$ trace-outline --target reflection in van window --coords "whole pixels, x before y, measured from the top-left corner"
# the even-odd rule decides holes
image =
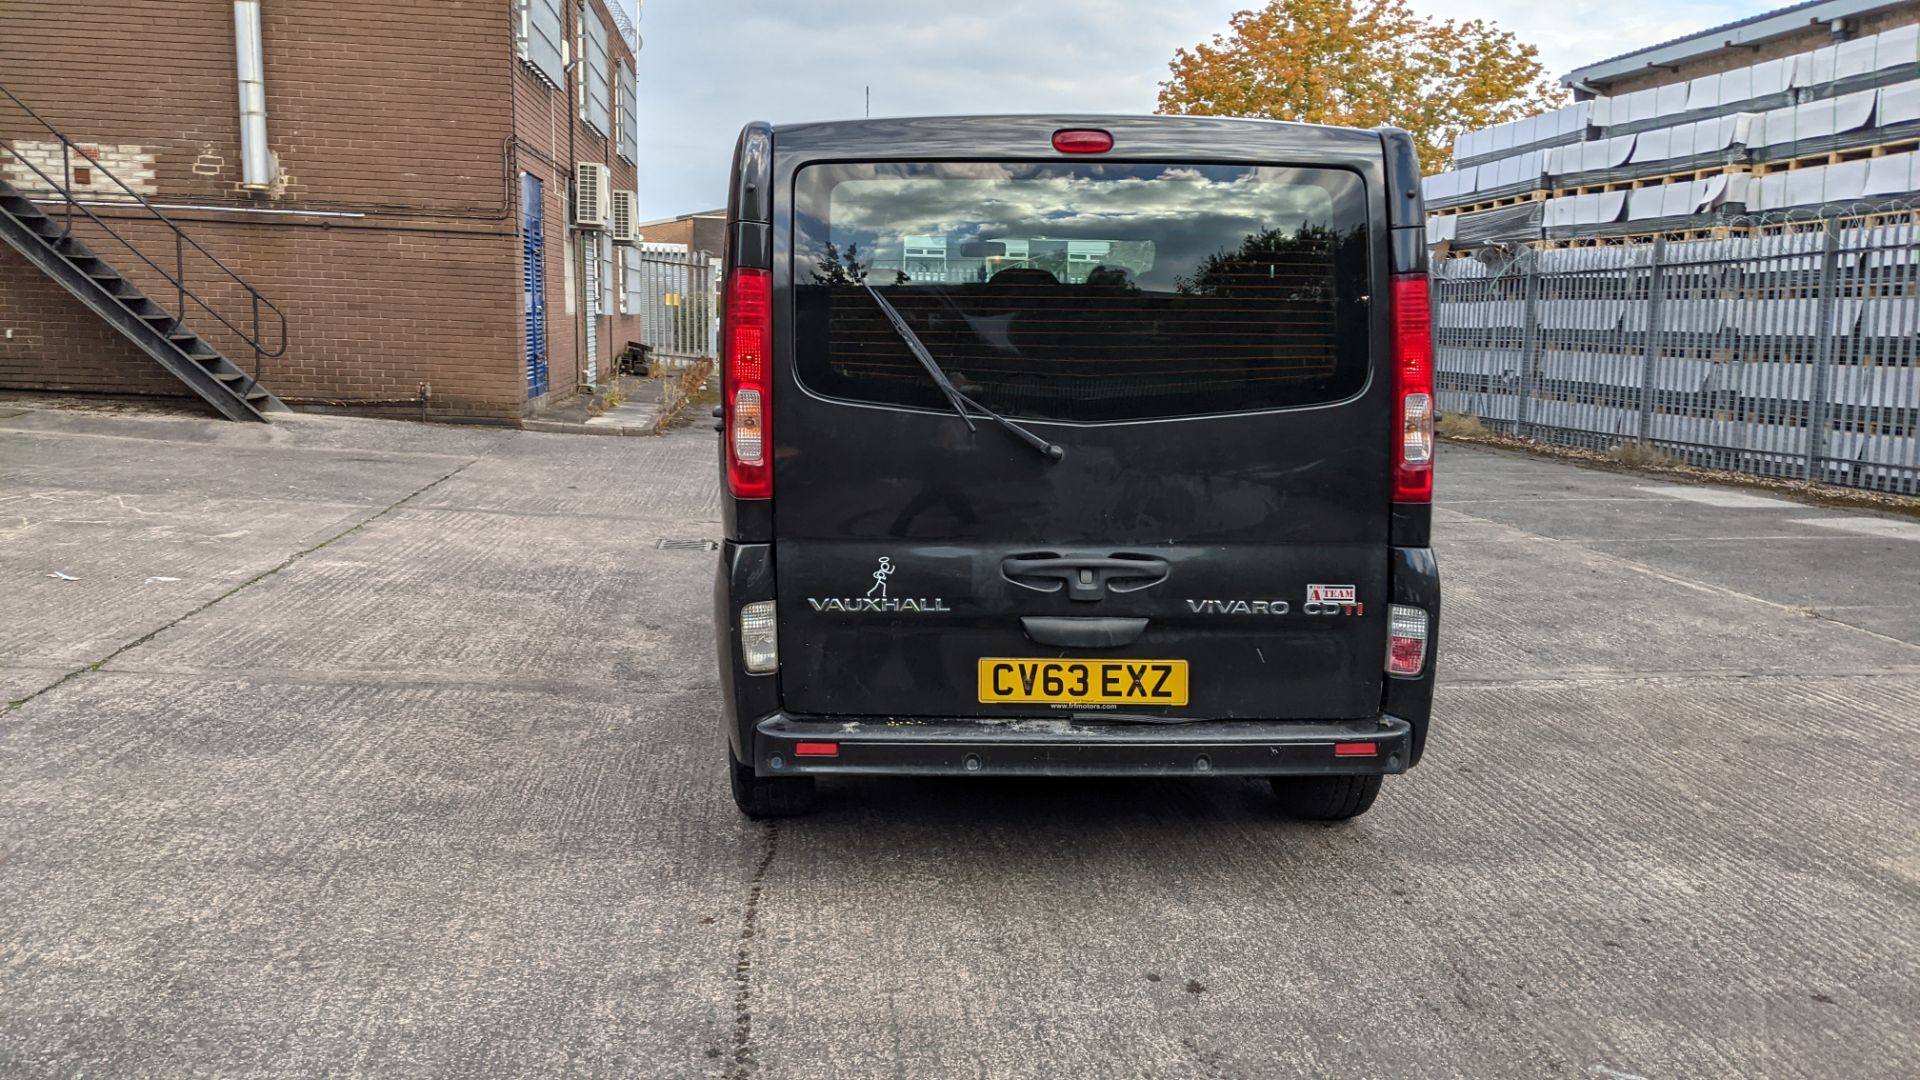
[[[857,401],[943,410],[946,403],[863,287],[879,287],[959,388],[996,412],[1029,419],[1099,422],[1262,410],[1340,401],[1367,383],[1365,189],[1358,175],[1335,169],[1191,165],[875,163],[811,166],[797,183],[793,272],[799,377],[820,394]]]

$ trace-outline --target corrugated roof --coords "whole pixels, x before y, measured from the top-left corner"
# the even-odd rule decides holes
[[[1578,68],[1561,78],[1564,85],[1601,83],[1654,66],[1667,66],[1704,56],[1731,46],[1750,45],[1835,19],[1850,18],[1897,7],[1911,0],[1809,0],[1648,46]]]

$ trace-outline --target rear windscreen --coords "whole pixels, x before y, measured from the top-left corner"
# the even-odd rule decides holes
[[[945,400],[865,287],[870,283],[892,305],[959,389],[989,408],[1023,419],[1101,422],[1274,409],[1344,400],[1367,384],[1365,192],[1358,175],[1337,169],[1161,164],[1078,164],[862,163],[807,166],[797,179],[794,260],[797,368],[802,382],[821,395],[864,402],[945,410]]]

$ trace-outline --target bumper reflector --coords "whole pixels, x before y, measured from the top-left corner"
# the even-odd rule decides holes
[[[1333,749],[1335,757],[1369,757],[1377,755],[1377,747],[1375,743],[1369,742],[1342,742],[1334,744]]]
[[[778,667],[775,601],[762,601],[745,604],[740,611],[740,630],[743,665],[748,672],[759,674],[772,673]]]
[[[1386,666],[1387,674],[1399,676],[1418,676],[1423,671],[1428,640],[1428,617],[1425,610],[1412,605],[1390,605],[1389,633],[1390,639]]]
[[[838,755],[838,744],[834,742],[800,742],[794,745],[794,752],[796,756],[812,756],[833,757]]]

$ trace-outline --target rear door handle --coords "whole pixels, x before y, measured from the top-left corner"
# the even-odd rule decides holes
[[[1153,557],[1104,557],[1066,556],[1047,553],[1028,556],[1013,556],[1002,561],[1003,576],[1016,585],[1041,592],[1056,593],[1065,588],[1070,598],[1077,601],[1098,601],[1109,592],[1130,593],[1157,585],[1168,577],[1170,568],[1166,560]]]

